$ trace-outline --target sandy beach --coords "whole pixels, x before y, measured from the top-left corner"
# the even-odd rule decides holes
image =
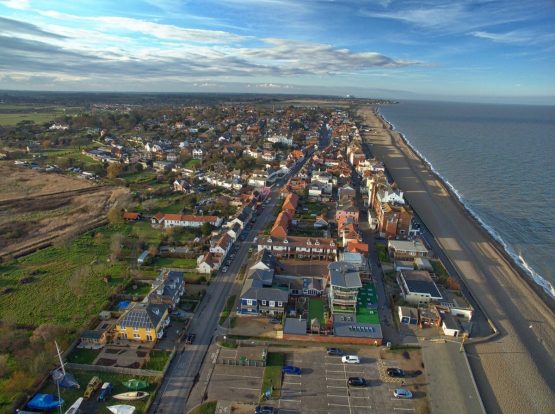
[[[440,180],[404,141],[399,133],[390,130],[388,125],[367,106],[358,112],[373,131],[364,135],[365,141],[372,144],[372,150],[375,156],[384,162],[388,170],[405,194],[408,201],[434,236],[476,300],[499,331],[499,335],[486,342],[466,345],[471,367],[487,412],[517,413],[521,412],[540,413],[555,413],[555,318],[551,307],[546,304],[490,236],[470,215]]]

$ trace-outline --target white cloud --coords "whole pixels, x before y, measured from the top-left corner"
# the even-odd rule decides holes
[[[501,33],[497,33],[482,31],[474,31],[469,34],[475,37],[490,40],[497,43],[524,45],[537,44],[547,42],[553,42],[555,39],[555,34],[542,34],[521,30],[517,30]]]
[[[30,0],[6,0],[0,2],[3,5],[9,8],[20,10],[25,10],[30,8]]]

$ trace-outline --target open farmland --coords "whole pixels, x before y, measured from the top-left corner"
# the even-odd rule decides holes
[[[10,105],[0,104],[0,125],[7,126],[15,125],[22,121],[31,121],[39,124],[47,122],[72,114],[76,113],[82,108],[74,107],[42,106],[38,105],[31,106],[25,105]]]
[[[86,181],[57,174],[42,173],[30,169],[12,166],[6,163],[0,163],[0,174],[3,178],[0,185],[0,233],[4,234],[0,241],[0,258],[6,259],[10,256],[17,256],[45,246],[62,238],[69,238],[97,225],[104,223],[107,209],[126,193],[127,189],[95,186]]]

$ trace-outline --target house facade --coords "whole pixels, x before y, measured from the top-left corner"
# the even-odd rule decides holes
[[[268,236],[260,233],[258,237],[258,252],[266,249],[279,258],[289,258],[319,260],[335,260],[337,256],[337,246],[333,239],[329,238],[319,238],[309,237],[289,236],[282,238],[272,236]]]
[[[129,340],[141,342],[155,342],[163,336],[164,328],[169,325],[169,320],[168,313],[169,307],[164,304],[155,304],[139,303],[124,312],[124,314],[117,320],[115,328],[117,339]]]

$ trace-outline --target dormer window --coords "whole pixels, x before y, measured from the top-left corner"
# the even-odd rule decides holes
[[[307,240],[307,245],[311,245],[312,244],[310,240]]]
[[[283,243],[286,244],[288,243],[288,240],[286,239],[284,239]]]
[[[315,245],[319,245],[320,244],[318,240],[316,240]]]
[[[268,238],[267,242],[270,243],[272,243],[272,239],[270,238]]]

